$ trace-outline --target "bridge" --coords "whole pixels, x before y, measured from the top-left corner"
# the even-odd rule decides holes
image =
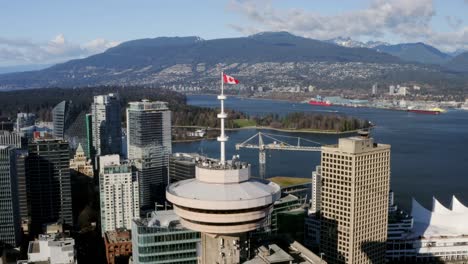
[[[241,148],[250,149],[259,149],[259,154],[260,176],[264,176],[265,171],[266,159],[266,150],[272,150],[295,151],[306,151],[321,152],[321,143],[310,140],[304,138],[288,136],[280,135],[274,135],[262,132],[257,133],[243,142],[236,144],[236,150],[240,150]],[[297,140],[297,144],[294,145],[278,139],[278,137],[283,138],[287,138]],[[265,143],[264,138],[273,142],[269,143]],[[317,145],[315,146],[310,146],[310,144]]]

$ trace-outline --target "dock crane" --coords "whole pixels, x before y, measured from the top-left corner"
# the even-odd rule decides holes
[[[252,149],[259,149],[259,156],[260,176],[264,176],[266,161],[266,150],[275,150],[298,151],[313,151],[317,152],[321,151],[321,146],[307,146],[301,145],[301,141],[311,143],[317,145],[322,145],[321,143],[298,137],[287,136],[281,135],[274,135],[261,132],[257,133],[243,142],[235,145],[237,151],[241,148]],[[275,138],[277,137],[297,139],[297,145],[293,145]],[[264,137],[269,139],[273,141],[272,143],[265,144]],[[254,139],[258,137],[258,144],[254,144]]]

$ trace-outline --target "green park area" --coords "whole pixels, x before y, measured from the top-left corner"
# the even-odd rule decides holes
[[[256,122],[254,120],[248,119],[237,119],[233,120],[234,125],[239,128],[247,127],[251,127],[256,126]]]
[[[286,187],[300,184],[309,183],[311,182],[311,178],[306,178],[288,177],[284,177],[276,176],[278,177],[274,177],[267,179],[269,180],[276,183],[282,187]]]

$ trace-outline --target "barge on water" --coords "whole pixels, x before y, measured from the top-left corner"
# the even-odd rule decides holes
[[[445,110],[440,108],[426,109],[418,109],[410,108],[406,111],[414,113],[423,114],[439,115],[441,113],[445,112]]]

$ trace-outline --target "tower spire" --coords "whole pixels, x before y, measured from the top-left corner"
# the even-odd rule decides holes
[[[221,73],[221,93],[222,94],[218,95],[217,99],[220,100],[221,106],[221,112],[216,116],[220,119],[221,127],[221,131],[220,135],[217,139],[220,143],[220,160],[222,165],[226,164],[225,163],[225,143],[228,139],[229,138],[225,136],[225,129],[224,124],[225,126],[225,120],[227,116],[227,115],[224,111],[224,101],[226,98],[223,91],[224,85],[224,78],[223,80],[224,74],[222,70]]]

